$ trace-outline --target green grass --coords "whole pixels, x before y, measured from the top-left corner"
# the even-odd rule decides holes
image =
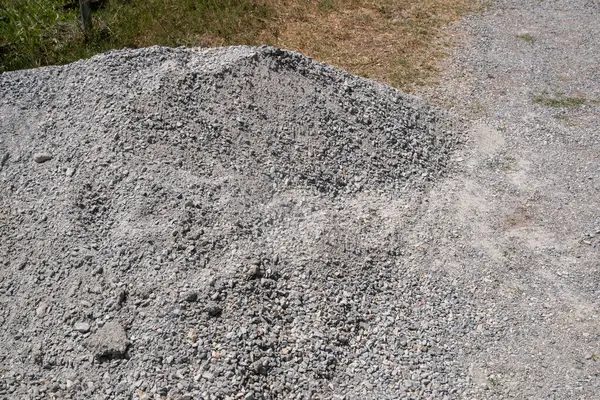
[[[64,64],[108,50],[129,47],[142,47],[152,45],[177,46],[186,45],[190,46],[207,45],[250,44],[266,26],[269,18],[273,18],[272,9],[267,5],[248,0],[107,0],[101,8],[93,12],[94,32],[86,39],[82,34],[78,17],[78,8],[64,8],[68,0],[0,0],[0,72],[56,64]]]
[[[561,108],[569,108],[582,106],[588,101],[584,98],[578,97],[553,97],[544,95],[533,96],[532,101],[535,103],[550,107]]]
[[[530,44],[532,44],[537,40],[531,34],[527,33],[523,34],[516,35],[518,36],[516,37]]]
[[[76,25],[75,16],[63,11],[61,7],[62,2],[55,0],[0,0],[0,71],[39,66],[47,64],[47,60],[52,59],[54,54],[61,51],[63,44],[63,37],[68,34],[69,26]]]
[[[65,64],[113,49],[146,47],[151,45],[202,47],[233,45],[272,45],[296,51],[360,75],[369,77],[409,91],[416,86],[434,84],[440,61],[453,39],[442,28],[457,22],[465,13],[479,11],[476,0],[91,0],[96,6],[92,12],[93,30],[87,37],[83,35],[78,18],[77,0],[0,0],[0,72],[51,65]]]

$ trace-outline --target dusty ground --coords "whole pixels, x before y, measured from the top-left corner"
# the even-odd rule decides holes
[[[600,238],[598,133],[600,28],[598,1],[498,2],[450,31],[460,42],[438,86],[422,92],[426,98],[472,121],[465,130],[451,115],[392,89],[293,54],[270,48],[178,49],[154,48],[117,52],[67,66],[0,74],[0,358],[0,399],[383,399],[598,398],[600,362],[598,307]]]
[[[433,191],[415,234],[415,242],[427,242],[421,246],[423,261],[450,271],[458,281],[470,282],[477,305],[487,310],[487,320],[480,324],[475,334],[485,338],[484,343],[464,348],[464,360],[469,369],[475,392],[467,398],[517,398],[594,399],[600,392],[600,328],[599,313],[600,243],[600,49],[600,3],[596,1],[496,1],[486,13],[471,17],[453,32],[460,42],[455,54],[447,63],[441,86],[427,91],[424,96],[473,120],[469,144],[463,154],[457,155],[460,171]]]

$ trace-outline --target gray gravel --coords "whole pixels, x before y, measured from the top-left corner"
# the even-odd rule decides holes
[[[453,111],[451,115],[420,100],[292,53],[270,48],[239,47],[209,50],[150,48],[109,53],[68,66],[0,74],[0,325],[0,399],[31,399],[596,399],[600,390],[600,214],[598,208],[600,173],[600,3],[595,0],[497,0],[449,31],[460,43],[443,69],[440,86],[421,90],[421,96]],[[573,108],[549,100],[580,99]],[[466,126],[454,113],[470,120]]]
[[[427,207],[414,230],[431,237],[429,254],[423,254],[421,262],[438,262],[460,282],[471,281],[473,302],[486,314],[474,337],[475,346],[465,356],[473,386],[464,397],[484,399],[598,399],[600,391],[600,250],[597,233],[600,229],[600,4],[597,0],[517,1],[495,1],[485,13],[468,18],[454,31],[460,45],[444,67],[441,86],[422,92],[428,99],[472,120],[468,146],[454,156],[462,166],[451,178],[443,181],[430,192]],[[574,103],[539,101],[548,99],[563,100],[570,98],[581,99]]]
[[[452,153],[462,139],[462,123],[451,115],[386,86],[365,80],[290,52],[269,48],[238,47],[208,50],[152,48],[109,53],[66,66],[0,74],[0,260],[0,399],[159,399],[460,398],[472,385],[464,356],[475,344],[472,338],[486,313],[472,302],[466,286],[434,262],[424,263],[418,260],[429,239],[414,231],[428,202],[426,192],[452,169]]]

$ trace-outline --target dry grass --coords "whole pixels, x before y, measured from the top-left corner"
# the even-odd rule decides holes
[[[416,86],[434,83],[439,61],[452,40],[442,28],[455,22],[465,13],[474,10],[478,0],[127,0],[102,0],[106,6],[93,14],[95,30],[88,40],[84,40],[79,29],[75,10],[66,11],[60,6],[68,0],[0,0],[0,71],[66,63],[111,49],[154,45],[177,46],[217,46],[239,44],[259,45],[268,44],[294,50],[360,75],[378,80],[409,91]]]
[[[452,41],[442,28],[455,22],[464,14],[475,9],[475,2],[471,0],[332,0],[311,3],[291,1],[271,2],[278,15],[277,31],[275,37],[275,44],[281,47],[295,50],[362,76],[378,80],[409,91],[416,86],[431,84],[437,72],[438,62]]]

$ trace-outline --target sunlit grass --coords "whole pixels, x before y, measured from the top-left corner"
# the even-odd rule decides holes
[[[93,14],[94,31],[85,41],[80,29],[76,7],[63,7],[71,0],[0,0],[0,71],[67,63],[111,49],[156,45],[173,46],[216,46],[240,44],[257,45],[268,44],[294,50],[340,67],[357,74],[379,80],[407,90],[419,85],[432,84],[436,75],[438,62],[451,42],[451,37],[442,28],[458,20],[463,14],[472,10],[475,2],[471,0],[222,0],[106,0]]]

